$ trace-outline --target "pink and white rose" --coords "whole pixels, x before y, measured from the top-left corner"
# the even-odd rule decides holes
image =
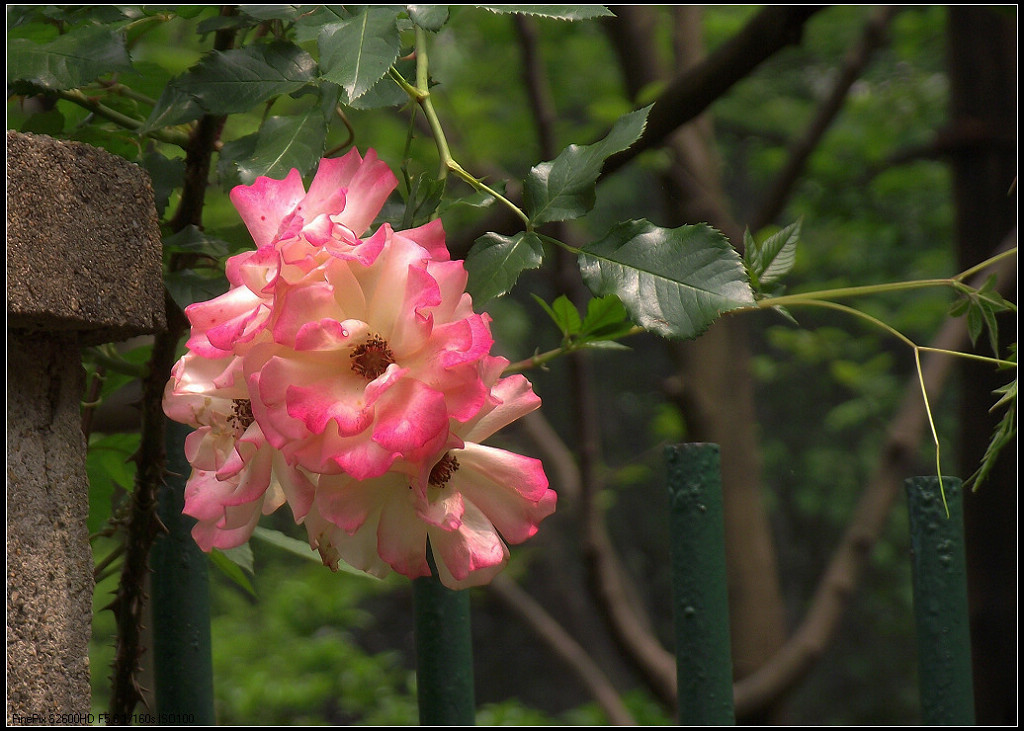
[[[395,231],[387,224],[361,239],[398,181],[371,150],[363,159],[354,150],[338,160],[323,160],[307,192],[296,170],[280,181],[263,178],[230,194],[258,247],[227,261],[228,293],[185,309],[192,326],[187,355],[175,366],[163,403],[168,417],[197,427],[185,444],[193,471],[187,486],[185,512],[199,520],[193,533],[203,550],[239,545],[249,538],[260,516],[288,503],[328,566],[342,560],[377,576],[393,569],[410,577],[430,574],[426,555],[428,538],[443,582],[455,588],[486,583],[506,563],[509,543],[519,543],[534,534],[539,523],[556,505],[539,461],[482,445],[483,440],[540,404],[524,377],[499,378],[508,362],[491,356],[490,317],[473,312],[463,262],[450,260],[440,220],[412,230]]]

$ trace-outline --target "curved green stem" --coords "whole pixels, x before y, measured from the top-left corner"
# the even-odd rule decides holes
[[[440,160],[438,180],[446,180],[449,171],[477,190],[484,192],[491,196],[514,212],[527,226],[527,230],[531,229],[529,217],[517,206],[502,195],[467,172],[453,157],[442,126],[430,99],[427,41],[426,31],[416,26],[416,86],[411,85],[393,66],[389,70],[389,74],[396,82],[422,110],[429,126],[437,147]]]
[[[1011,256],[1016,256],[1018,247],[1014,246],[981,262],[954,276],[952,279],[956,281],[961,281],[984,269],[997,263],[1002,260]]]
[[[919,383],[920,385],[927,419],[935,446],[936,474],[941,488],[942,484],[941,459],[940,442],[932,413],[926,388],[920,356],[920,348],[914,345],[914,354]],[[947,517],[949,516],[949,511],[944,489],[941,489],[942,498]]]
[[[589,342],[601,342],[598,340],[568,341],[558,347],[516,362],[511,364],[504,369],[501,376],[505,376],[544,365],[558,357],[586,348]],[[639,326],[634,326],[619,337],[627,337],[645,332],[645,329]]]
[[[918,350],[925,352],[931,352],[948,355],[995,365],[1001,368],[1017,368],[1017,363],[1013,361],[1002,359],[989,357],[971,353],[931,347],[927,346],[916,346]]]

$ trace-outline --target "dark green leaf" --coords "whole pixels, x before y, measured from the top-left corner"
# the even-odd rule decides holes
[[[316,166],[323,155],[326,137],[326,127],[319,109],[311,108],[301,117],[272,117],[266,120],[257,134],[255,148],[251,157],[236,163],[240,179],[245,184],[251,184],[259,175],[282,179],[294,168],[298,168],[301,174],[306,175]]]
[[[579,266],[588,287],[598,296],[616,294],[637,324],[667,337],[691,338],[700,334],[723,312],[753,304],[753,297],[738,255],[721,233],[703,223],[674,229],[662,229],[645,220],[618,223],[604,238],[585,247],[579,256]]]
[[[240,12],[248,16],[261,20],[275,20],[294,21],[301,15],[315,6],[297,5],[239,5],[238,7]]]
[[[1016,423],[1017,380],[1015,377],[1012,382],[998,389],[993,393],[1002,396],[990,410],[994,411],[1000,408],[1006,408],[1004,415],[995,428],[978,470],[969,478],[968,483],[972,485],[972,489],[977,490],[984,482],[994,467],[997,457],[1006,446],[1015,442],[1017,432]]]
[[[229,579],[251,596],[256,597],[255,589],[250,578],[253,573],[253,555],[248,543],[235,548],[223,550],[213,549],[209,552],[210,562],[225,574]]]
[[[396,23],[397,13],[393,8],[372,6],[356,16],[330,25],[318,37],[322,78],[342,86],[350,103],[371,89],[387,72],[398,56],[400,49],[400,39]]]
[[[301,15],[295,22],[295,36],[297,41],[301,43],[317,39],[324,29],[351,18],[364,6],[353,6],[326,5],[322,6],[312,6],[317,8],[311,12]]]
[[[254,155],[259,134],[258,132],[224,143],[219,154],[217,172],[223,189],[227,191],[243,182],[240,177],[238,171],[239,163],[250,158]]]
[[[199,23],[196,29],[196,33],[202,36],[222,30],[235,30],[253,27],[259,25],[261,21],[246,15],[237,14],[228,16],[218,15],[205,19]]]
[[[976,344],[977,339],[981,333],[984,324],[982,308],[975,303],[969,309],[967,313],[967,323],[968,333],[971,340],[972,344]]]
[[[56,108],[34,114],[27,118],[20,128],[22,132],[40,134],[44,134],[52,136],[59,136],[64,129],[65,121],[64,115]]]
[[[469,275],[468,289],[478,307],[495,297],[502,295],[510,291],[522,271],[537,268],[541,265],[544,253],[541,241],[534,233],[521,232],[510,238],[491,232],[477,239],[466,258],[465,265]]]
[[[90,438],[86,463],[89,483],[90,510],[87,524],[90,534],[99,531],[111,514],[113,497],[119,488],[123,490],[131,487],[134,483],[135,463],[130,460],[132,453],[137,449],[139,440],[138,435],[120,434],[99,435],[93,434]]]
[[[157,214],[162,217],[173,191],[183,185],[185,167],[183,158],[168,158],[155,151],[147,154],[143,159],[143,164],[152,181]]]
[[[604,163],[608,157],[629,147],[639,138],[643,131],[650,106],[620,117],[605,138],[595,144],[583,146],[571,145],[561,152],[554,161],[544,162],[532,168],[525,181],[524,198],[527,213],[534,225],[577,218],[588,212],[595,203],[595,185]]]
[[[422,173],[413,180],[406,205],[401,225],[401,229],[410,229],[429,222],[440,203],[445,190],[445,182],[427,173]]]
[[[230,246],[227,242],[209,235],[194,226],[190,225],[180,231],[163,239],[164,252],[175,252],[197,254],[202,254],[217,259],[227,256]]]
[[[613,13],[604,6],[596,5],[476,5],[476,7],[488,10],[495,13],[509,14],[511,13],[526,14],[569,21],[590,19],[610,16],[614,17]]]
[[[999,347],[998,322],[992,308],[983,302],[979,308],[988,334],[990,345],[995,356],[999,357]]]
[[[441,29],[448,20],[450,14],[448,6],[444,5],[408,5],[406,8],[410,18],[417,26],[429,31],[435,32]]]
[[[183,87],[179,85],[185,77],[179,77],[168,84],[164,89],[149,116],[138,132],[144,134],[160,128],[176,125],[195,120],[203,116],[204,111],[188,92]]]
[[[963,315],[967,312],[971,305],[971,300],[967,297],[963,297],[963,298],[956,300],[951,307],[948,313],[950,317],[958,317]]]
[[[7,52],[7,83],[20,80],[27,81],[44,88],[66,90],[80,87],[100,77],[113,73],[129,72],[133,70],[126,48],[123,35],[111,29],[97,26],[85,26],[73,30],[45,44],[39,44],[23,39],[14,39],[9,42]]]
[[[276,96],[297,91],[315,79],[316,62],[310,55],[293,43],[275,41],[269,44],[258,44],[241,49],[210,53],[174,84],[189,94],[206,111],[212,114],[226,114],[248,111],[255,106]]]
[[[376,82],[369,90],[353,100],[348,101],[348,107],[359,110],[370,110],[401,106],[410,101],[410,97],[390,75],[385,75]]]
[[[206,301],[225,293],[229,286],[223,275],[213,276],[208,276],[191,269],[183,270],[170,272],[165,277],[165,284],[173,299],[182,309],[195,302]]]

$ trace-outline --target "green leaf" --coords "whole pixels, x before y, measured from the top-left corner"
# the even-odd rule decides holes
[[[615,17],[613,13],[604,6],[596,5],[475,5],[474,7],[480,8],[501,14],[525,14],[570,21],[590,19],[601,17]]]
[[[531,232],[521,232],[511,237],[504,236],[491,232],[477,239],[466,258],[465,266],[469,274],[468,292],[472,295],[475,305],[480,306],[495,297],[505,294],[511,290],[523,270],[539,268],[543,259],[543,245],[537,235]]]
[[[758,279],[761,284],[766,284],[777,280],[789,272],[795,263],[795,254],[800,235],[802,221],[797,221],[765,239],[760,245],[756,245],[753,264],[756,268]]]
[[[583,279],[595,295],[617,294],[635,323],[666,337],[693,338],[700,334],[722,313],[755,302],[744,269],[737,254],[723,235],[705,224],[691,225],[673,229],[662,229],[645,220],[618,223],[603,239],[583,247],[578,260]]]
[[[237,168],[240,179],[244,184],[251,184],[259,175],[282,179],[295,167],[304,175],[310,172],[320,160],[325,148],[326,126],[319,108],[311,108],[301,117],[271,117],[266,120],[257,134],[252,156],[237,163]]]
[[[577,218],[585,214],[593,207],[596,197],[595,186],[605,160],[612,155],[631,146],[642,134],[650,106],[620,117],[606,137],[597,143],[583,146],[571,145],[561,152],[554,161],[544,162],[532,168],[525,181],[524,196],[525,207],[533,225]]]
[[[967,323],[968,333],[973,346],[976,344],[978,338],[982,331],[984,324],[982,308],[976,304],[969,308],[967,315]]]
[[[33,114],[27,118],[20,128],[20,131],[28,133],[44,134],[56,137],[63,132],[65,124],[65,118],[58,108],[54,108],[49,110]]]
[[[254,530],[252,537],[270,545],[307,560],[322,564],[322,560],[308,543],[288,536],[281,532],[257,526]],[[339,561],[339,570],[355,575],[376,579],[376,577],[350,566],[343,561]]]
[[[189,225],[180,231],[164,238],[163,245],[165,252],[172,252],[196,254],[202,254],[217,259],[227,256],[231,246],[223,240],[208,235],[195,226]]]
[[[307,10],[310,6],[298,5],[271,5],[239,5],[238,8],[240,12],[250,17],[260,20],[276,20],[294,21]]]
[[[448,20],[450,14],[449,7],[445,5],[407,5],[406,8],[410,18],[417,26],[429,31],[435,32],[440,30]]]
[[[445,190],[445,182],[428,173],[422,173],[413,180],[407,201],[401,227],[403,229],[410,229],[429,222],[433,214],[437,210]]]
[[[627,311],[617,296],[613,294],[604,297],[592,298],[588,303],[586,316],[582,324],[580,332],[581,338],[589,340],[610,340],[624,335],[632,328],[632,324],[629,320]]]
[[[322,78],[337,84],[343,88],[350,103],[371,89],[387,72],[398,56],[400,49],[400,38],[396,23],[397,13],[393,8],[373,6],[353,17],[327,26],[318,37]]]
[[[143,165],[150,176],[152,183],[156,209],[159,216],[163,216],[165,210],[172,192],[183,185],[185,167],[183,158],[168,158],[157,152],[153,151],[146,154],[143,160]]]
[[[994,411],[1000,408],[1006,408],[1004,415],[995,428],[980,465],[978,469],[967,481],[975,491],[980,487],[994,468],[997,457],[1006,446],[1015,442],[1017,431],[1016,427],[1017,379],[1015,378],[1009,383],[993,392],[1001,397],[990,411]]]
[[[166,85],[149,116],[139,130],[139,134],[145,134],[156,129],[184,123],[200,118],[204,113],[203,109],[186,89],[179,85],[185,77],[178,77]]]
[[[207,112],[213,114],[227,114],[247,111],[273,97],[297,91],[315,79],[316,61],[300,47],[288,42],[274,41],[268,44],[261,44],[221,52],[215,51],[205,57],[183,77],[174,82],[176,86],[190,95]]]
[[[561,295],[549,305],[540,297],[533,295],[545,311],[551,318],[562,333],[564,338],[568,339],[576,335],[580,332],[582,321],[576,308],[566,295]]]
[[[224,573],[229,579],[251,596],[256,597],[256,593],[250,577],[253,573],[253,555],[250,547],[247,543],[235,548],[223,550],[217,549],[212,549],[209,554],[211,563]]]
[[[191,269],[184,269],[171,272],[165,275],[165,285],[174,300],[182,309],[195,302],[206,301],[225,293],[229,287],[224,275],[208,276]]]
[[[64,90],[78,88],[104,75],[134,71],[125,44],[125,40],[121,32],[98,26],[85,26],[68,32],[45,44],[38,44],[25,39],[12,39],[7,45],[7,84],[17,81],[26,81],[43,88]]]

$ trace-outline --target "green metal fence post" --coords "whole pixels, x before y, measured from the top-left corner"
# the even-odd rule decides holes
[[[436,570],[428,548],[428,558],[435,576],[413,579],[416,650],[416,663],[419,713],[421,725],[475,725],[475,705],[469,591],[452,591],[444,586],[436,576]]]
[[[913,588],[919,662],[919,681],[923,723],[927,725],[971,725],[975,722],[965,561],[961,480],[950,477],[944,478],[941,487],[937,476],[909,478],[905,483],[909,506],[913,576]]]
[[[193,725],[211,725],[215,723],[209,601],[208,559],[195,543],[190,533],[194,520],[181,514],[184,503],[184,486],[191,470],[184,454],[184,441],[191,428],[174,422],[168,422],[166,435],[168,476],[158,498],[158,515],[168,530],[168,534],[157,537],[151,552],[152,579],[151,594],[156,710],[160,724]]]
[[[680,725],[731,725],[735,723],[732,677],[719,448],[717,444],[681,444],[666,447],[670,509],[670,534],[674,619],[675,623],[679,720]]]

